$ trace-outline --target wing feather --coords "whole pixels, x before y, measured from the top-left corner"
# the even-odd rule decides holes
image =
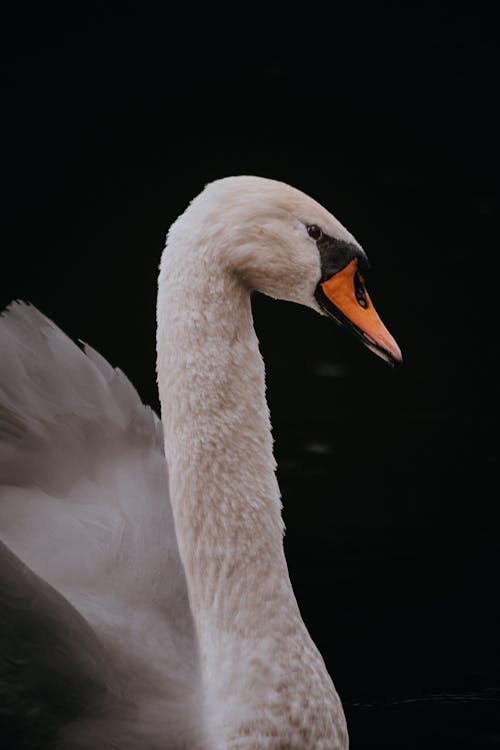
[[[89,625],[61,595],[31,571],[0,541],[0,742],[3,748],[49,748],[55,740],[60,726],[68,724],[92,707],[107,699],[107,661],[100,643]]]
[[[182,713],[189,712],[198,677],[196,642],[182,563],[179,556],[168,492],[168,477],[160,419],[141,400],[128,379],[88,345],[80,348],[33,306],[15,302],[0,319],[0,537],[29,573],[34,597],[38,586],[42,599],[54,588],[60,614],[63,601],[95,633],[111,664],[116,684],[113,691],[131,696],[136,706],[149,701],[152,684],[164,716],[167,705],[176,705],[177,723],[182,723]],[[8,620],[17,617],[6,604],[2,609]],[[15,576],[9,577],[9,590],[15,594]],[[169,731],[163,726],[162,736],[165,741]]]

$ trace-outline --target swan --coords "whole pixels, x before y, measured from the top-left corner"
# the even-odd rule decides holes
[[[286,183],[253,176],[227,177],[208,184],[170,228],[160,266],[157,303],[157,370],[162,422],[140,399],[128,379],[88,345],[80,348],[34,307],[16,301],[0,319],[0,697],[1,737],[7,747],[145,750],[345,750],[349,741],[342,706],[324,662],[303,623],[289,578],[283,547],[283,526],[265,389],[264,367],[253,325],[250,300],[252,290],[307,306],[351,329],[367,347],[392,365],[401,361],[400,349],[377,315],[364,285],[367,257],[355,238],[319,203]]]

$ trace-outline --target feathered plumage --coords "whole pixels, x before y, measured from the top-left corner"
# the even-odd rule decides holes
[[[96,747],[142,747],[130,727],[142,724],[143,738],[153,734],[162,749],[186,733],[191,701],[196,697],[197,656],[184,576],[178,552],[168,496],[167,466],[164,458],[161,423],[149,407],[144,406],[127,378],[87,345],[83,351],[34,307],[15,302],[0,319],[0,534],[6,546],[1,547],[0,584],[1,609],[0,678],[2,729],[20,747],[44,747],[56,730],[67,723],[65,747],[80,747],[88,731]],[[150,727],[151,695],[172,708],[168,722]],[[77,725],[77,738],[70,739]]]
[[[327,669],[301,618],[290,581],[283,549],[283,526],[265,389],[265,373],[251,314],[250,295],[253,290],[308,306],[352,328],[361,341],[390,364],[401,360],[399,348],[374,311],[360,272],[367,266],[364,251],[345,228],[317,202],[286,184],[254,177],[225,178],[206,187],[170,229],[161,265],[158,295],[158,378],[163,424],[141,401],[127,378],[87,345],[81,350],[35,308],[16,302],[0,320],[0,683],[1,730],[9,748],[62,748],[73,750],[347,750],[348,740],[342,707]]]

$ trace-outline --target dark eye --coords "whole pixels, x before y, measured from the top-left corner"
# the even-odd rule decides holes
[[[317,241],[318,240],[323,236],[323,232],[322,231],[317,225],[313,224],[314,225],[308,225],[307,227],[307,231],[310,237]]]

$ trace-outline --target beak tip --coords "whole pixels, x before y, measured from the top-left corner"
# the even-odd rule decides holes
[[[403,357],[400,349],[398,346],[396,350],[393,354],[393,366],[396,367],[400,367],[403,363]]]
[[[385,352],[392,367],[396,368],[403,364],[403,358],[402,353],[397,343],[390,333],[385,328],[385,336],[379,342]]]

